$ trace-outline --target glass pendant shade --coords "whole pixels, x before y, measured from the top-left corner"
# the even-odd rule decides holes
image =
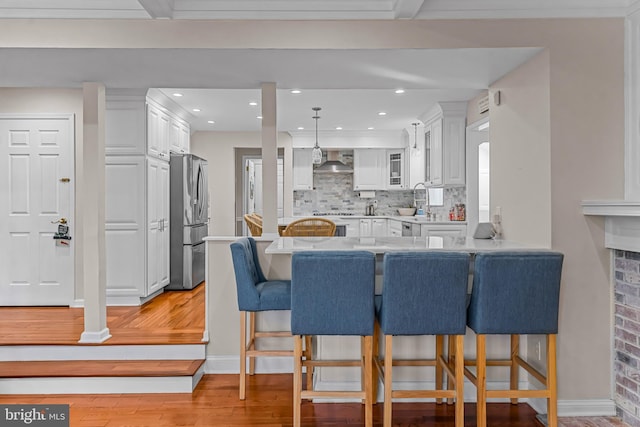
[[[312,151],[312,163],[315,164],[321,164],[322,160],[322,151],[318,145],[315,145]]]

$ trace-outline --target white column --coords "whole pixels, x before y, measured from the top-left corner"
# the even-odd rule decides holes
[[[262,236],[267,237],[277,237],[277,140],[276,111],[277,107],[276,94],[276,83],[262,83],[262,90],[262,159],[263,229]]]
[[[83,229],[84,267],[83,281],[84,285],[84,331],[81,336],[80,343],[100,343],[111,337],[106,322],[106,296],[105,221],[105,115],[106,105],[104,84],[98,83],[83,83],[83,152],[84,178],[82,183],[83,217],[82,225]]]
[[[626,17],[625,66],[626,70],[625,75],[626,96],[625,101],[626,120],[625,145],[625,201],[640,201],[640,74],[640,2],[636,2],[632,12]]]

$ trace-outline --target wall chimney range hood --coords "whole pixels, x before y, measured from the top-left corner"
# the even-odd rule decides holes
[[[319,174],[349,174],[353,173],[353,169],[345,164],[338,160],[339,155],[339,151],[327,151],[327,161],[322,164],[314,169],[314,173]]]

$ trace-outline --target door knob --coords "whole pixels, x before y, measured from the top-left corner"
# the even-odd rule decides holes
[[[63,217],[64,218],[60,218],[60,219],[55,221],[51,221],[52,224],[67,224],[67,219]]]

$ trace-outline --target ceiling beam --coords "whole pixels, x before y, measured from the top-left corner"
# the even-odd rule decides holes
[[[157,19],[173,19],[174,7],[174,0],[137,0],[140,4],[152,18]]]
[[[425,0],[397,0],[394,9],[394,15],[396,19],[413,19],[417,15],[421,8]]]

